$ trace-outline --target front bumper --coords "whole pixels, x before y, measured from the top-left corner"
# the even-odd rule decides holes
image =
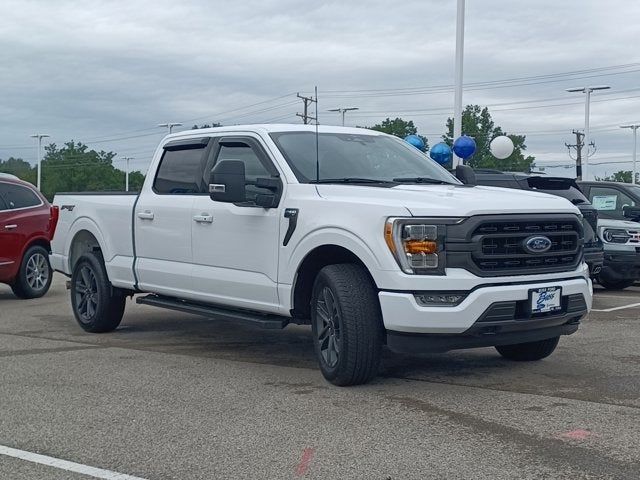
[[[604,262],[601,274],[611,280],[625,280],[640,279],[640,253],[631,253],[605,252],[604,258]]]
[[[570,318],[576,317],[579,319],[591,309],[592,299],[592,284],[588,278],[582,276],[560,280],[556,280],[507,284],[493,284],[479,287],[470,291],[465,299],[459,305],[450,307],[419,305],[412,292],[400,292],[380,291],[379,297],[385,329],[390,333],[441,334],[464,334],[482,319],[485,323],[483,327],[492,326],[485,322],[492,319],[486,316],[495,313],[493,309],[502,306],[513,312],[513,320],[519,325],[541,328],[548,324],[540,324],[536,318],[527,318],[522,306],[529,298],[529,291],[535,288],[562,287],[563,306],[566,298],[582,295],[583,305],[581,309],[569,312],[564,308],[562,312],[571,314]],[[515,303],[515,307],[506,305]],[[509,321],[509,316],[503,318]],[[564,323],[559,319],[559,324]]]

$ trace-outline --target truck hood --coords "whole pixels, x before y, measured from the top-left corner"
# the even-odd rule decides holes
[[[404,207],[414,216],[448,216],[457,217],[488,214],[517,213],[580,213],[579,209],[566,199],[560,197],[532,191],[482,186],[469,187],[460,185],[417,185],[413,184],[401,185],[390,188],[368,186],[323,184],[316,187],[320,196],[329,200],[369,204],[375,204]]]

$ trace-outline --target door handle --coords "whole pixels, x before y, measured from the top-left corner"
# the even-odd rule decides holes
[[[15,224],[10,224],[12,225],[5,225],[4,229],[5,228],[7,230],[12,230],[17,228],[19,226]]]
[[[137,213],[138,218],[145,220],[153,220],[154,218],[154,213],[150,211],[147,210],[147,211]]]
[[[193,217],[194,221],[198,222],[199,223],[212,223],[213,221],[213,216],[211,215],[206,214],[202,214],[200,215],[196,215]]]

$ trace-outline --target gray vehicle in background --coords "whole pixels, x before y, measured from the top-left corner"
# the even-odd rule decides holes
[[[640,213],[640,186],[616,182],[586,181],[580,181],[579,186],[599,213],[598,228],[598,235],[603,241],[605,252],[603,268],[598,280],[601,285],[608,289],[620,290],[630,286],[640,279]]]

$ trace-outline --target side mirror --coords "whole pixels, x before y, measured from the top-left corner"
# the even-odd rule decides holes
[[[456,178],[466,185],[473,186],[477,185],[476,178],[474,170],[470,167],[466,165],[458,165],[455,170],[455,174]]]
[[[623,209],[623,216],[628,219],[632,220],[636,220],[640,218],[640,207],[636,206],[624,206]]]
[[[244,162],[237,160],[224,160],[216,164],[211,173],[209,184],[209,191],[211,199],[216,201],[230,203],[240,203],[246,201],[245,184],[246,186],[245,166]]]

